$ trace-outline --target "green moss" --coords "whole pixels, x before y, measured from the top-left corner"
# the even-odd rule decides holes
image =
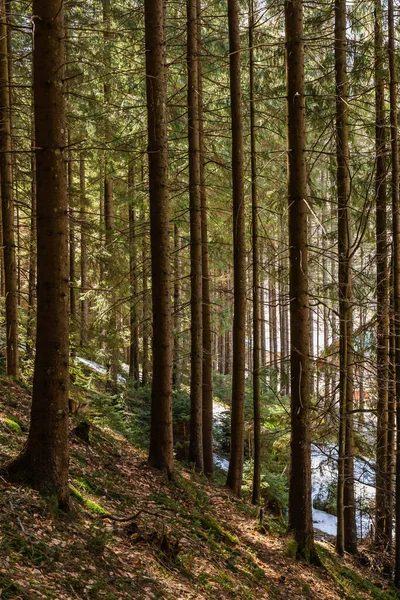
[[[73,497],[87,510],[93,514],[104,515],[108,514],[108,511],[92,500],[89,499],[82,495],[77,489],[70,485],[70,492]]]
[[[212,517],[206,514],[207,515],[197,515],[203,527],[208,530],[209,534],[223,541],[228,542],[234,544],[239,544],[238,538],[227,531]]]
[[[19,423],[15,418],[11,416],[7,416],[4,420],[4,422],[8,428],[18,435],[19,435],[23,432]]]

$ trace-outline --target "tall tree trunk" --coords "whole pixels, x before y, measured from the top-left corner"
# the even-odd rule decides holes
[[[167,92],[166,85],[165,50],[164,0],[145,0],[146,83],[147,99],[150,212],[152,275],[153,335],[153,357],[152,402],[149,465],[166,471],[170,477],[173,472],[172,392],[172,319],[170,290],[170,218],[168,188],[167,120],[166,115]]]
[[[64,71],[64,30],[63,7],[58,0],[33,0],[34,38],[33,68],[34,76],[35,129],[37,168],[37,251],[38,255],[37,316],[37,338],[30,428],[27,443],[22,453],[7,469],[11,478],[28,482],[43,492],[56,496],[61,507],[67,508],[69,503],[68,478],[68,394],[69,372],[68,290],[68,204],[63,152],[66,145],[65,133],[66,129],[63,91]]]
[[[336,121],[337,155],[338,221],[339,304],[340,324],[340,381],[339,385],[340,401],[339,449],[338,472],[338,488],[337,509],[338,513],[337,550],[340,555],[344,552],[355,553],[357,549],[357,535],[355,517],[354,482],[354,466],[353,399],[353,362],[351,254],[350,225],[350,187],[348,129],[348,86],[346,60],[347,54],[346,28],[347,24],[346,0],[335,0],[335,63],[336,85]]]
[[[12,182],[11,135],[11,117],[8,52],[7,44],[8,28],[7,23],[8,19],[5,0],[1,0],[0,39],[0,169],[1,191],[2,217],[3,245],[5,279],[6,329],[6,365],[7,375],[18,378],[19,372],[18,325],[18,304],[17,271],[15,248],[14,223],[14,208]]]
[[[386,192],[386,150],[384,80],[383,45],[383,20],[381,0],[375,0],[375,14],[374,18],[375,38],[375,90],[376,128],[375,134],[376,170],[375,190],[376,198],[376,252],[377,274],[377,389],[378,396],[377,411],[376,509],[376,517],[375,540],[380,545],[386,545],[387,541],[385,533],[386,527],[388,492],[387,488],[388,436],[388,390],[389,320],[387,227],[386,208],[387,201]]]
[[[202,338],[203,350],[203,368],[202,372],[203,382],[202,390],[203,428],[203,446],[204,472],[207,477],[211,477],[213,472],[213,397],[212,364],[213,355],[212,350],[210,287],[210,280],[208,248],[207,203],[205,180],[205,157],[203,101],[202,84],[201,45],[201,0],[197,0],[198,36],[198,93],[199,127],[200,169],[201,224],[202,252],[202,318],[203,334]]]
[[[190,389],[190,428],[189,459],[195,466],[196,470],[203,471],[202,419],[202,322],[202,253],[201,220],[200,171],[199,124],[198,97],[198,29],[197,0],[187,0],[187,56],[188,78],[188,135],[189,157],[189,187],[190,209],[190,259],[191,271],[190,275],[191,287],[190,303],[191,311],[191,366]]]
[[[260,403],[260,343],[261,339],[260,324],[260,299],[259,266],[259,231],[258,222],[259,216],[258,212],[257,181],[256,141],[255,137],[256,123],[254,88],[254,30],[255,26],[254,15],[254,0],[250,0],[249,11],[249,41],[250,71],[249,75],[250,91],[250,134],[251,156],[251,185],[252,207],[252,267],[253,289],[252,299],[253,319],[253,363],[252,367],[253,383],[253,407],[254,429],[254,459],[252,503],[256,505],[260,502],[261,492],[261,426]]]
[[[388,28],[389,66],[390,114],[390,128],[392,171],[391,186],[393,225],[392,241],[393,245],[393,297],[395,352],[395,382],[396,398],[400,398],[400,209],[399,186],[399,155],[397,106],[397,86],[394,17],[393,0],[388,0]],[[395,522],[400,524],[400,402],[397,401],[397,416],[396,425],[397,429],[396,444],[396,469],[395,500]],[[396,527],[395,534],[395,586],[400,589],[400,527]]]
[[[309,308],[308,285],[307,224],[308,213],[306,200],[307,196],[307,178],[305,156],[305,117],[304,72],[303,15],[303,2],[299,0],[285,0],[286,59],[287,71],[288,168],[289,245],[290,251],[290,324],[291,346],[291,465],[289,491],[289,528],[293,533],[297,544],[296,555],[313,561],[316,557],[314,546],[311,497],[311,452],[310,429],[310,376],[309,353]]]
[[[85,166],[85,159],[84,154],[82,151],[80,154],[80,248],[81,256],[80,267],[81,283],[80,320],[81,324],[80,331],[80,343],[81,347],[85,347],[88,342],[88,326],[89,322],[88,307],[88,301],[86,297],[88,286],[87,263],[88,259],[87,254],[87,228],[88,224],[87,213],[86,185]]]
[[[246,254],[245,231],[244,196],[244,172],[242,110],[240,64],[240,41],[239,8],[238,0],[228,0],[229,49],[232,144],[233,224],[234,272],[234,299],[232,397],[230,462],[227,479],[227,486],[231,488],[235,494],[239,496],[241,492],[244,454],[244,406],[245,384],[245,346],[246,312]]]

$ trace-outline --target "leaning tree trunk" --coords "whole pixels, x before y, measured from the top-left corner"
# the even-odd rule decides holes
[[[337,522],[337,550],[340,555],[345,551],[354,554],[357,550],[357,535],[355,517],[354,482],[354,466],[353,399],[353,353],[352,330],[352,292],[351,269],[350,212],[350,184],[348,130],[348,86],[346,60],[347,56],[346,27],[346,0],[335,0],[335,58],[336,92],[337,181],[338,197],[338,240],[340,343],[340,381],[339,386],[340,402],[339,449],[338,471]]]
[[[388,249],[386,207],[387,202],[386,191],[386,158],[385,109],[384,86],[383,35],[382,30],[383,20],[381,0],[375,0],[375,16],[374,20],[375,36],[375,97],[376,119],[375,135],[376,169],[375,189],[376,201],[376,252],[377,274],[377,390],[378,397],[377,410],[376,488],[376,517],[375,540],[378,545],[387,546],[386,526],[388,499],[387,479],[388,475],[388,384],[389,326],[388,267]]]
[[[20,456],[7,467],[10,477],[28,482],[43,492],[57,497],[60,507],[67,508],[69,500],[68,481],[68,394],[69,372],[68,285],[68,207],[66,177],[64,165],[65,134],[66,128],[63,90],[64,72],[64,30],[63,7],[58,0],[33,0],[34,36],[34,51],[33,56],[37,183],[37,336],[30,429],[26,446]]]
[[[296,554],[309,560],[315,559],[312,517],[311,492],[310,394],[309,332],[308,260],[307,247],[307,177],[305,157],[305,142],[304,50],[303,37],[303,2],[299,0],[285,0],[287,83],[288,163],[289,249],[290,247],[290,274],[289,278],[290,292],[291,382],[291,463],[289,497],[289,528],[293,534],[297,543]]]
[[[239,4],[238,0],[228,0],[229,45],[230,59],[230,88],[231,110],[232,148],[233,222],[234,283],[233,355],[232,382],[231,441],[229,468],[227,479],[227,486],[231,488],[235,494],[239,496],[241,492],[244,454],[244,412],[245,378],[246,293],[246,254],[245,231],[244,196],[244,174],[243,141],[240,60],[240,43]]]
[[[11,114],[8,51],[7,44],[8,32],[6,6],[5,0],[1,0],[0,8],[1,12],[0,17],[0,169],[1,191],[3,248],[5,284],[6,324],[6,365],[7,375],[17,378],[19,373],[18,326],[18,302],[17,279],[17,268],[15,250],[14,227],[14,208],[12,182],[11,123]]]
[[[202,294],[202,257],[200,171],[199,122],[198,99],[198,27],[197,0],[187,0],[187,56],[188,78],[188,135],[189,157],[189,189],[190,211],[190,259],[191,271],[190,275],[191,287],[190,299],[191,315],[191,366],[190,389],[190,428],[189,459],[195,466],[196,470],[203,471],[202,416]]]
[[[170,270],[170,217],[168,187],[167,121],[166,112],[167,94],[166,83],[165,50],[164,0],[145,0],[146,81],[148,128],[149,189],[150,195],[150,227],[152,270],[153,342],[152,404],[149,461],[150,465],[166,471],[169,477],[173,472],[172,388],[172,324]]]
[[[390,128],[392,171],[391,185],[393,226],[392,240],[393,248],[393,306],[394,314],[395,364],[394,368],[396,397],[400,398],[400,209],[399,186],[399,158],[397,104],[397,87],[395,42],[394,11],[393,0],[388,0],[388,19],[389,75],[390,105]],[[395,522],[400,524],[400,403],[397,401],[397,423],[396,458],[395,509]],[[400,527],[395,527],[395,586],[400,589]]]
[[[253,395],[254,439],[254,459],[252,504],[258,504],[261,496],[261,427],[260,404],[260,344],[261,340],[260,321],[260,298],[259,265],[258,201],[257,192],[257,171],[255,129],[254,70],[254,30],[255,26],[254,17],[254,0],[250,0],[249,23],[250,81],[250,133],[251,155],[251,185],[252,207],[252,261],[253,289],[252,293],[253,317]]]

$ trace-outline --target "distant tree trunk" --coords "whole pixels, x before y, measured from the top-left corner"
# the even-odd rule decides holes
[[[265,282],[263,276],[261,280],[260,295],[260,306],[261,328],[261,342],[260,346],[261,350],[261,359],[260,357],[261,364],[261,368],[265,368],[267,365],[266,332],[266,325],[265,302],[265,287],[264,289]],[[261,263],[263,263],[263,258],[261,253]]]
[[[252,292],[253,326],[253,363],[252,367],[253,385],[253,408],[254,430],[254,457],[252,503],[256,505],[260,502],[261,492],[261,426],[260,403],[260,343],[261,339],[260,322],[260,294],[259,271],[259,230],[258,223],[259,215],[257,191],[257,165],[255,132],[256,128],[256,122],[254,90],[254,30],[255,26],[254,15],[254,0],[250,0],[249,11],[249,41],[250,71],[249,75],[250,91],[250,133],[251,155],[251,185],[252,207],[252,268],[253,288]]]
[[[136,231],[136,221],[134,195],[134,188],[135,184],[134,177],[134,166],[132,162],[128,168],[128,182],[129,204],[128,214],[129,220],[129,246],[130,268],[130,333],[129,356],[129,377],[135,382],[139,382],[140,375],[139,372],[139,338],[137,308],[137,254]]]
[[[113,247],[114,243],[114,213],[113,180],[111,173],[106,150],[104,164],[104,214],[105,236],[105,244],[108,255],[106,262],[105,274],[107,278],[108,285],[113,288],[113,284],[111,275],[114,267]],[[113,289],[111,295],[111,300],[110,316],[107,328],[107,337],[106,344],[108,349],[110,365],[109,369],[110,385],[113,392],[117,392],[118,374],[118,357],[117,324],[116,297]],[[109,72],[111,69],[111,49],[110,45],[111,31],[111,5],[110,0],[102,0],[103,16],[103,42],[104,64]],[[110,118],[111,98],[111,87],[110,82],[112,80],[108,72],[104,78],[103,91],[105,110],[105,119],[104,123],[105,137],[105,143],[109,145],[112,139]]]
[[[377,544],[386,546],[387,542],[385,533],[386,527],[388,496],[387,484],[388,440],[388,387],[389,323],[388,270],[388,250],[386,206],[387,202],[386,189],[386,162],[385,99],[384,94],[385,76],[383,58],[383,18],[381,0],[375,0],[375,16],[374,20],[375,36],[375,90],[376,128],[375,134],[376,170],[375,190],[376,198],[376,252],[377,274],[377,389],[378,396],[377,411],[376,497],[376,517],[375,540]]]
[[[389,383],[388,388],[388,451],[387,474],[387,490],[388,494],[387,517],[385,527],[385,534],[389,551],[393,544],[393,515],[395,487],[396,449],[396,396],[395,365],[396,343],[395,334],[394,311],[394,303],[393,292],[390,296],[390,309],[389,330],[390,348],[388,376]],[[391,292],[393,289],[393,269],[391,265],[389,288]]]
[[[203,346],[203,368],[202,372],[203,380],[202,400],[203,414],[203,444],[204,472],[207,477],[211,477],[213,472],[213,410],[212,353],[211,311],[210,294],[210,281],[208,249],[207,204],[205,181],[205,146],[204,142],[202,76],[201,53],[201,0],[197,0],[198,36],[198,52],[199,56],[198,67],[198,93],[199,127],[200,167],[201,226],[202,248],[202,314],[203,336],[202,340]]]
[[[397,107],[397,85],[395,43],[394,12],[393,0],[388,0],[388,29],[389,69],[390,113],[390,128],[392,171],[391,186],[393,225],[393,297],[395,352],[395,382],[396,398],[400,398],[400,209],[399,186],[399,153]],[[400,404],[397,400],[397,414],[396,425],[397,429],[396,446],[395,520],[396,523],[400,523]],[[395,532],[395,586],[400,589],[400,527],[396,527]]]
[[[8,32],[6,6],[5,0],[1,0],[0,39],[0,171],[2,215],[3,249],[5,278],[6,330],[6,371],[9,376],[18,378],[19,372],[18,325],[18,304],[17,271],[15,248],[14,223],[14,208],[12,182],[11,135],[11,117],[8,52],[7,43]]]
[[[81,259],[80,263],[81,279],[81,291],[80,311],[81,315],[80,342],[80,347],[85,347],[88,342],[88,325],[89,321],[88,312],[88,302],[86,295],[88,287],[87,266],[87,222],[88,224],[87,215],[86,184],[85,167],[85,159],[84,154],[82,151],[80,154],[80,245]]]
[[[166,115],[167,92],[166,87],[164,7],[164,0],[145,0],[146,81],[148,128],[148,146],[152,275],[153,330],[153,357],[152,402],[149,465],[166,471],[169,477],[173,472],[172,390],[172,323],[170,277],[170,218],[168,188],[167,120]]]
[[[69,502],[68,479],[68,394],[69,372],[68,290],[68,204],[63,152],[66,145],[65,133],[66,129],[63,91],[64,71],[64,30],[63,7],[58,0],[33,0],[34,32],[34,51],[33,56],[37,174],[37,223],[38,281],[37,338],[30,428],[27,443],[20,456],[6,468],[12,479],[26,481],[44,493],[56,496],[61,507],[67,510]]]
[[[203,471],[202,419],[202,349],[202,256],[200,174],[199,119],[198,102],[198,29],[197,0],[187,0],[187,56],[188,78],[188,135],[189,157],[189,187],[190,209],[190,269],[191,292],[190,300],[191,314],[190,328],[191,332],[191,367],[190,390],[190,428],[189,459],[195,466],[196,470]]]
[[[142,258],[141,256],[142,264],[142,310],[142,385],[144,386],[149,383],[149,328],[148,321],[149,317],[148,308],[148,276],[147,271],[148,249],[146,241],[146,236],[143,236],[142,241]],[[145,213],[143,209],[142,216],[143,223],[145,218]]]
[[[293,533],[297,544],[296,555],[312,561],[316,559],[313,534],[311,493],[310,397],[309,330],[308,267],[307,242],[307,178],[305,156],[305,116],[303,18],[303,2],[299,0],[285,0],[286,59],[287,63],[287,112],[288,134],[288,183],[290,274],[290,324],[291,346],[291,462],[289,496],[289,528]]]
[[[180,237],[180,231],[178,226],[175,222],[174,227],[174,288],[173,297],[174,301],[173,308],[173,325],[174,337],[173,360],[173,388],[179,390],[180,388],[181,377],[180,358],[180,338],[181,318],[180,314],[181,308],[181,265],[180,252],[181,248]]]
[[[26,355],[31,358],[34,338],[34,319],[36,295],[36,239],[37,235],[36,230],[36,159],[34,150],[35,146],[34,121],[32,122],[31,145],[31,204],[30,225],[29,254],[28,292],[27,326],[26,333]]]
[[[233,196],[233,237],[234,259],[234,299],[232,397],[230,462],[227,479],[227,486],[231,488],[236,495],[241,495],[244,452],[244,406],[245,384],[245,345],[246,311],[246,259],[244,197],[244,169],[243,146],[242,105],[241,93],[239,5],[238,0],[228,0],[229,49],[230,73],[231,120],[232,134],[232,174]]]
[[[113,179],[106,175],[104,182],[104,205],[105,227],[105,244],[108,252],[106,273],[108,278],[108,283],[113,289],[112,278],[113,259],[114,217],[113,184]],[[118,375],[118,359],[117,336],[117,313],[115,303],[115,293],[112,289],[111,296],[111,303],[110,316],[107,331],[107,345],[110,357],[110,366],[109,370],[111,390],[114,392],[117,391]]]
[[[74,356],[75,352],[75,335],[77,327],[76,304],[76,264],[75,231],[75,217],[74,210],[75,206],[73,173],[73,160],[72,153],[70,149],[71,145],[71,137],[69,129],[67,135],[67,140],[69,149],[68,153],[67,172],[68,205],[69,211],[69,275],[70,297],[70,325],[71,347],[70,345],[71,356]]]
[[[338,210],[338,244],[339,290],[340,338],[340,411],[337,508],[338,515],[337,528],[337,550],[340,555],[345,551],[352,553],[357,553],[357,536],[355,516],[354,481],[354,456],[353,407],[353,354],[351,256],[350,223],[350,183],[348,133],[348,86],[346,60],[347,54],[346,28],[347,24],[346,0],[335,0],[335,52],[337,164]]]

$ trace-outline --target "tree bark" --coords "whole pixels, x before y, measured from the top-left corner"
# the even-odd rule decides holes
[[[391,151],[392,167],[391,188],[393,223],[392,241],[393,247],[393,290],[395,365],[394,369],[396,398],[400,398],[400,209],[399,186],[399,155],[397,106],[397,86],[394,17],[393,0],[388,0],[388,38],[389,60],[390,126]],[[400,524],[400,403],[397,401],[396,438],[396,468],[395,499],[395,522]],[[395,586],[400,589],[400,527],[396,527],[395,532]]]
[[[252,503],[256,505],[260,503],[261,493],[261,426],[260,403],[260,356],[261,352],[260,343],[261,339],[260,322],[260,299],[259,266],[259,229],[258,224],[259,214],[257,188],[257,165],[255,132],[256,126],[256,119],[254,89],[254,30],[255,26],[254,15],[254,0],[250,0],[249,13],[249,64],[250,70],[249,74],[250,94],[250,135],[251,157],[251,186],[252,208],[252,268],[253,288],[252,292],[253,326],[253,362],[252,366],[253,378],[254,455]]]
[[[387,546],[386,527],[388,496],[387,484],[388,440],[388,382],[389,330],[388,264],[387,218],[386,213],[386,158],[385,105],[384,89],[385,77],[383,58],[383,18],[381,0],[375,0],[374,22],[375,36],[375,104],[376,116],[375,139],[376,165],[375,191],[376,199],[376,252],[377,274],[377,390],[378,397],[377,408],[376,494],[376,517],[375,540],[378,545]]]
[[[129,376],[131,380],[137,383],[140,377],[139,370],[139,335],[137,309],[137,254],[136,231],[136,215],[134,197],[135,176],[133,162],[128,166],[128,181],[129,203],[128,215],[129,221],[129,247],[130,269],[130,333],[129,356]]]
[[[202,362],[203,356],[202,333],[202,251],[200,173],[199,121],[198,100],[198,29],[197,0],[187,0],[187,47],[188,91],[187,95],[188,107],[188,136],[189,158],[189,189],[190,211],[190,259],[191,271],[190,275],[191,287],[190,303],[191,311],[191,366],[190,389],[190,426],[189,459],[195,466],[196,470],[203,472],[202,406]]]
[[[353,360],[351,255],[350,224],[350,183],[348,133],[348,85],[346,61],[347,53],[346,28],[347,23],[346,0],[335,0],[335,65],[336,87],[336,127],[337,161],[338,217],[339,310],[340,320],[340,380],[339,384],[340,404],[338,482],[337,513],[338,511],[336,547],[339,554],[357,552],[357,535],[355,517],[354,478],[354,456],[353,407]]]
[[[80,247],[81,257],[80,266],[81,284],[80,319],[81,323],[80,334],[80,346],[85,347],[88,342],[88,328],[89,320],[88,301],[85,295],[88,288],[87,263],[88,259],[87,254],[87,226],[88,228],[87,213],[86,184],[85,167],[85,159],[84,154],[82,151],[80,154]]]
[[[241,52],[240,45],[239,6],[238,0],[228,0],[229,49],[232,146],[233,223],[234,273],[234,299],[233,344],[232,395],[230,462],[227,479],[227,486],[231,488],[236,495],[240,496],[241,492],[244,454],[244,411],[245,377],[246,291],[246,255],[245,232],[243,136],[240,61]]]
[[[313,534],[311,493],[310,396],[309,331],[308,263],[307,246],[307,178],[305,156],[305,140],[304,55],[303,30],[303,2],[299,0],[285,0],[286,59],[287,71],[288,168],[289,245],[290,251],[290,324],[291,346],[291,464],[289,490],[289,528],[297,541],[296,555],[312,561],[316,559]]]
[[[202,314],[203,336],[202,340],[203,346],[203,369],[202,373],[203,379],[202,399],[203,419],[203,446],[204,472],[207,477],[211,477],[213,472],[213,410],[212,353],[211,311],[210,292],[210,280],[208,248],[207,203],[205,180],[205,157],[203,101],[202,84],[201,41],[201,0],[197,0],[198,36],[198,93],[199,127],[200,169],[201,226],[202,250]]]
[[[3,248],[5,281],[6,327],[6,372],[10,377],[18,378],[19,373],[18,322],[18,305],[17,268],[15,248],[14,221],[14,207],[12,183],[11,134],[11,116],[9,70],[7,40],[8,32],[6,6],[5,0],[1,0],[0,39],[0,168],[2,215]]]
[[[166,112],[167,94],[166,83],[164,5],[163,0],[145,0],[146,80],[148,131],[149,186],[150,198],[150,225],[152,273],[153,337],[153,366],[151,426],[149,460],[150,465],[166,471],[170,478],[173,472],[172,390],[172,323],[170,273],[170,219],[168,185],[167,123]]]
[[[66,144],[65,133],[66,129],[63,91],[64,71],[64,29],[63,6],[58,0],[33,0],[34,36],[34,51],[33,56],[37,174],[37,251],[38,255],[37,316],[37,338],[30,428],[26,446],[20,456],[6,468],[12,479],[27,481],[44,493],[56,496],[60,506],[66,509],[69,503],[68,478],[68,394],[69,372],[68,290],[68,206],[66,177],[63,154]]]

